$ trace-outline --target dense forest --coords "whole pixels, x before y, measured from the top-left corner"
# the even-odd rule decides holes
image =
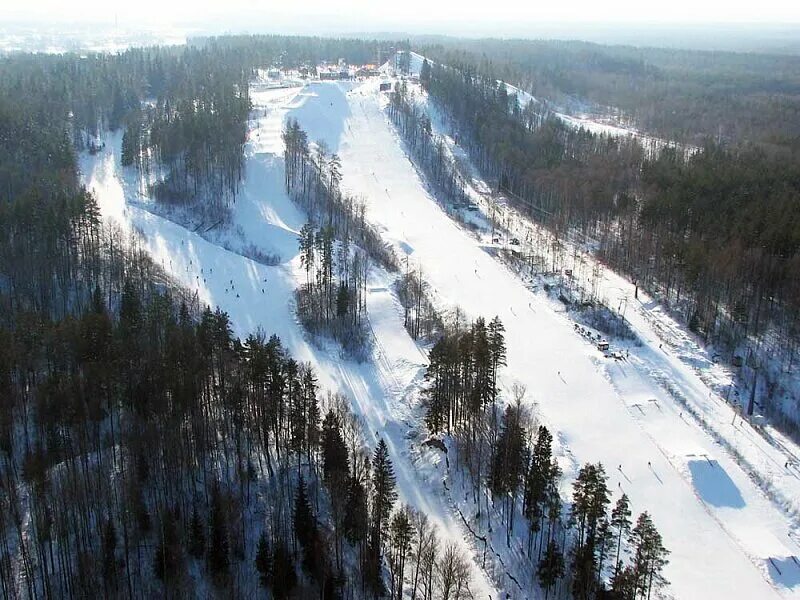
[[[654,154],[646,152],[637,139],[608,136],[574,128],[534,101],[524,105],[499,82],[497,74],[474,60],[445,66],[424,62],[420,82],[447,116],[476,165],[521,209],[563,238],[591,241],[605,261],[674,308],[698,335],[720,347],[729,357],[738,352],[752,357],[750,367],[772,362],[790,370],[795,362],[799,302],[796,290],[800,260],[800,166],[789,150],[777,153],[764,146],[708,143],[693,153],[667,146]],[[761,375],[768,381],[761,408],[788,431],[795,431],[800,418],[800,405],[778,401],[777,373],[761,365]],[[424,131],[426,116],[406,111]],[[394,106],[410,106],[399,91]]]
[[[795,56],[604,45],[578,41],[435,38],[420,40],[420,51],[437,62],[452,64],[467,62],[479,64],[484,73],[490,71],[499,79],[516,85],[549,104],[567,111],[586,111],[630,124],[648,133],[700,146],[709,138],[737,144],[744,142],[761,143],[773,150],[788,149],[795,154],[800,148],[800,59]]]
[[[249,596],[344,598],[468,598],[471,561],[421,513],[400,503],[387,443],[369,448],[345,397],[321,391],[312,365],[295,361],[278,338],[258,329],[242,340],[233,336],[227,314],[204,307],[148,259],[136,242],[101,222],[93,196],[78,183],[77,151],[96,151],[107,130],[124,129],[122,162],[156,178],[152,192],[164,203],[189,204],[199,217],[224,216],[243,175],[243,149],[249,112],[248,81],[264,66],[298,67],[341,58],[354,63],[371,62],[391,45],[385,42],[247,36],[195,40],[185,48],[143,48],[114,55],[11,56],[0,59],[0,586],[5,597]],[[574,45],[486,46],[484,60],[439,48],[450,68],[425,63],[421,83],[457,128],[459,143],[513,202],[565,238],[574,232],[597,243],[602,259],[675,306],[697,333],[736,352],[750,338],[792,365],[797,337],[800,173],[796,157],[794,63],[788,58],[767,74],[761,58],[716,57],[711,65],[703,54]],[[648,598],[664,585],[668,551],[646,510],[635,519],[627,496],[614,497],[602,464],[583,464],[566,495],[552,434],[525,405],[525,389],[501,399],[496,379],[506,360],[501,320],[444,318],[428,298],[422,268],[404,268],[365,217],[365,205],[340,189],[340,158],[290,120],[284,128],[286,189],[310,219],[298,237],[305,281],[296,294],[298,315],[310,332],[334,336],[356,358],[367,357],[366,280],[372,264],[395,274],[407,331],[430,345],[421,403],[431,446],[444,447],[467,482],[480,523],[526,540],[525,558],[545,596]],[[465,203],[462,175],[404,84],[390,95],[389,114],[429,185],[451,203]],[[568,127],[551,108],[583,101],[613,106],[645,129],[701,145],[696,153],[669,148],[652,155],[634,139],[614,138]],[[512,81],[555,102],[521,104],[497,79]],[[787,426],[800,420],[799,408],[765,404]],[[695,119],[700,102],[713,102],[715,111]],[[750,91],[731,102],[730,88]]]

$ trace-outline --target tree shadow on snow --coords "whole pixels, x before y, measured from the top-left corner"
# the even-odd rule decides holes
[[[745,504],[744,500],[738,488],[717,461],[704,459],[700,460],[690,460],[688,464],[692,477],[693,485],[703,501],[715,507],[744,508]]]
[[[794,557],[789,556],[785,557],[772,557],[766,560],[770,576],[775,583],[784,587],[791,588],[800,586],[800,562]]]
[[[344,132],[345,124],[350,115],[350,106],[347,99],[348,83],[321,82],[309,84],[297,97],[296,105],[292,106],[287,116],[297,120],[308,135],[309,142],[325,141],[330,152],[338,152],[340,141]]]

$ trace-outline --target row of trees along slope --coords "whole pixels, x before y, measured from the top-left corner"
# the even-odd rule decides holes
[[[370,264],[374,263],[391,272],[398,271],[397,259],[390,247],[383,241],[378,231],[366,221],[364,202],[340,191],[341,166],[338,154],[329,152],[324,142],[309,143],[307,135],[296,120],[288,120],[282,134],[285,149],[285,187],[290,197],[305,209],[311,220],[300,230],[299,245],[301,265],[306,273],[305,282],[297,291],[297,310],[303,325],[313,333],[325,333],[333,335],[353,357],[364,359],[369,343],[368,325],[363,321],[366,314],[366,286]]]
[[[640,514],[633,528],[628,497],[622,494],[611,510],[611,496],[602,464],[585,464],[573,483],[572,504],[560,495],[561,468],[553,454],[553,437],[545,425],[536,425],[535,416],[523,407],[525,389],[515,388],[513,401],[502,409],[498,404],[498,371],[507,362],[503,323],[496,317],[487,323],[482,317],[465,326],[458,310],[452,320],[439,319],[442,331],[430,350],[423,401],[427,427],[432,434],[447,433],[456,453],[456,466],[471,482],[472,503],[477,512],[473,525],[491,539],[492,517],[499,517],[504,530],[506,547],[518,549],[529,559],[522,563],[533,589],[521,588],[524,593],[539,587],[547,598],[552,593],[561,598],[569,588],[575,598],[591,598],[603,593],[619,598],[646,597],[667,583],[662,574],[668,555],[647,511]],[[444,146],[444,141],[433,133],[428,115],[410,98],[406,84],[400,83],[391,94],[389,116],[401,134],[418,167],[446,201],[459,202],[465,198],[462,176]],[[421,77],[423,84],[431,87],[431,67],[424,62]],[[527,523],[527,527],[515,526],[515,516]]]

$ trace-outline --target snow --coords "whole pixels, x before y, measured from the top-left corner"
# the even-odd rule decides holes
[[[470,557],[475,551],[465,538],[463,527],[439,492],[440,481],[422,478],[411,458],[409,432],[417,419],[409,402],[420,385],[426,362],[425,354],[404,331],[401,305],[391,290],[392,277],[374,268],[370,277],[367,300],[370,326],[376,339],[373,360],[363,365],[342,358],[332,343],[312,344],[298,322],[293,311],[294,290],[305,275],[299,261],[295,235],[306,219],[283,191],[283,149],[279,127],[287,116],[308,121],[317,127],[310,139],[324,139],[335,149],[343,127],[328,127],[325,116],[333,108],[328,101],[336,99],[328,85],[312,84],[305,88],[289,90],[261,90],[253,95],[255,108],[246,150],[246,178],[233,210],[233,223],[227,234],[212,232],[201,235],[154,212],[152,201],[141,195],[133,174],[119,165],[121,134],[107,136],[105,149],[93,156],[81,155],[81,170],[85,185],[95,192],[102,214],[130,233],[137,232],[149,254],[183,285],[196,293],[200,301],[228,312],[235,335],[245,336],[261,327],[268,333],[276,333],[296,360],[314,363],[322,389],[343,391],[351,400],[354,412],[363,418],[365,436],[373,447],[379,436],[386,440],[396,472],[400,500],[426,513],[444,538],[457,541]],[[246,242],[262,248],[281,251],[281,262],[275,266],[264,265],[225,247],[237,248]],[[476,565],[470,586],[475,598],[499,597],[496,587]],[[338,111],[348,105],[339,98],[334,106]]]
[[[529,93],[511,84],[497,80],[499,81],[496,83],[505,85],[506,90],[509,95],[516,95],[519,106],[523,109],[532,102],[535,104],[540,104],[539,100]]]
[[[113,54],[135,47],[185,45],[188,36],[194,33],[192,30],[164,24],[144,26],[131,26],[101,23],[83,24],[77,22],[71,23],[16,23],[9,21],[0,23],[0,53],[27,52],[54,54],[63,54],[68,52]]]
[[[292,309],[293,291],[302,277],[294,236],[306,218],[284,193],[281,125],[286,117],[297,118],[312,140],[322,140],[342,158],[343,187],[367,201],[367,215],[397,251],[422,268],[438,304],[445,309],[460,305],[470,317],[499,315],[507,329],[508,363],[500,382],[507,399],[515,382],[526,385],[528,398],[561,445],[556,451],[569,480],[584,461],[604,463],[615,498],[623,490],[631,499],[634,512],[649,511],[672,554],[665,575],[672,582],[666,592],[678,598],[749,598],[800,597],[800,549],[796,540],[800,482],[795,471],[782,468],[796,448],[784,439],[773,445],[745,421],[732,425],[733,410],[707,383],[714,367],[696,369],[712,362],[676,322],[643,292],[634,300],[632,283],[602,267],[599,289],[609,306],[626,305],[626,317],[642,344],[611,344],[630,353],[624,360],[609,360],[575,330],[563,307],[539,292],[493,256],[496,246],[454,222],[429,193],[385,114],[386,96],[378,92],[378,79],[364,83],[322,82],[298,88],[254,90],[255,110],[247,148],[247,175],[234,208],[231,231],[198,234],[151,212],[147,200],[137,196],[119,162],[119,137],[111,137],[99,155],[81,157],[86,185],[96,190],[103,215],[143,234],[143,243],[153,257],[203,301],[229,312],[236,334],[245,336],[259,326],[278,334],[295,357],[315,363],[323,387],[348,393],[372,443],[378,434],[387,440],[397,473],[401,500],[426,511],[449,539],[458,540],[478,562],[479,552],[453,507],[469,507],[441,486],[447,472],[437,451],[419,449],[418,396],[426,357],[403,329],[401,309],[388,274],[374,269],[368,285],[369,320],[375,339],[372,361],[360,365],[342,359],[331,345],[311,344],[297,322]],[[450,149],[470,175],[470,195],[486,214],[489,188],[450,139]],[[476,598],[498,597],[498,588],[476,561],[472,589]],[[281,256],[277,265],[263,265],[235,251],[246,243]],[[594,265],[591,255],[576,251],[572,269],[584,280]],[[530,237],[531,223],[509,219],[505,236]],[[508,565],[522,564],[513,547],[502,556]],[[478,212],[474,221],[485,227],[486,219]],[[459,481],[450,473],[450,487],[455,491]],[[768,485],[762,485],[753,474],[758,472]]]
[[[431,198],[386,119],[373,82],[351,91],[347,133],[339,149],[343,167],[343,185],[368,200],[368,217],[414,250],[410,260],[419,262],[442,304],[462,306],[470,316],[498,314],[506,325],[509,363],[503,383],[508,390],[514,381],[525,383],[548,424],[554,427],[579,462],[600,460],[607,466],[612,486],[628,493],[637,511],[649,510],[673,553],[666,574],[677,597],[767,597],[800,591],[791,587],[774,586],[762,563],[773,556],[798,555],[798,547],[788,536],[795,524],[767,498],[732,457],[705,430],[687,416],[650,369],[668,367],[668,374],[678,387],[708,393],[691,368],[657,348],[646,343],[630,360],[606,365],[595,348],[574,332],[571,322],[545,298],[530,291],[523,282],[484,251],[481,242],[456,225]],[[685,469],[687,445],[713,458],[741,495],[745,504],[736,511],[719,509],[704,501]],[[757,543],[740,524],[754,523],[785,543],[764,545],[762,536]]]
[[[409,70],[408,75],[414,77],[419,77],[421,72],[422,66],[426,58],[424,56],[410,50]],[[379,67],[379,71],[384,74],[393,75],[395,71],[395,67],[397,56],[401,53],[397,52],[392,58]],[[428,61],[430,65],[436,64],[429,60]]]
[[[800,478],[798,472],[800,449],[771,426],[734,419],[740,409],[727,403],[723,396],[729,389],[732,374],[714,361],[708,349],[704,348],[653,299],[641,290],[634,299],[634,284],[609,269],[588,252],[579,241],[562,240],[563,252],[559,259],[564,270],[571,269],[576,276],[570,280],[588,297],[592,287],[605,305],[619,309],[645,346],[635,352],[633,359],[656,380],[670,382],[670,393],[676,401],[686,405],[717,443],[723,443],[750,476],[774,502],[785,509],[796,521],[800,511]],[[467,194],[488,213],[489,207],[486,197],[490,190],[486,182],[482,181],[463,151],[446,132],[445,124],[435,107],[421,90],[415,90],[422,104],[432,117],[433,130],[443,136],[450,152],[464,168],[468,185]],[[535,239],[534,231],[542,232],[542,228],[515,212],[511,220],[507,204],[502,204],[500,211],[506,212],[504,222],[506,237],[515,236],[524,241],[520,249],[526,254],[535,249],[530,241]],[[552,236],[545,235],[542,247],[552,249]],[[595,272],[601,276],[596,280],[584,276]],[[790,533],[796,537],[798,526],[794,524]]]

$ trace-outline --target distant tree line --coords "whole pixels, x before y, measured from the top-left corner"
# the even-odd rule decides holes
[[[184,203],[196,200],[211,215],[225,215],[225,207],[236,195],[243,172],[243,152],[250,109],[249,84],[258,69],[277,65],[286,68],[312,67],[322,60],[335,61],[341,58],[353,63],[375,62],[397,44],[388,41],[272,36],[238,36],[192,39],[186,46],[133,48],[117,54],[9,55],[0,58],[0,115],[22,111],[31,117],[3,132],[3,141],[20,146],[30,143],[33,129],[54,129],[65,133],[78,149],[100,150],[102,132],[125,128],[121,157],[124,165],[134,166],[144,174],[154,171],[154,195],[163,201]],[[9,185],[20,186],[20,173],[0,173],[0,193],[6,193]],[[56,137],[51,151],[53,164],[66,152],[70,142]],[[19,107],[19,98],[31,99],[31,106]],[[37,152],[27,152],[32,161]]]
[[[589,113],[623,122],[647,133],[696,145],[704,145],[710,139],[718,139],[727,144],[757,143],[771,149],[791,149],[795,154],[800,146],[800,57],[789,55],[639,47],[556,40],[521,40],[440,38],[434,42],[423,40],[418,50],[438,63],[457,64],[467,61],[479,66],[483,74],[491,74],[530,93],[547,105],[572,113]]]

